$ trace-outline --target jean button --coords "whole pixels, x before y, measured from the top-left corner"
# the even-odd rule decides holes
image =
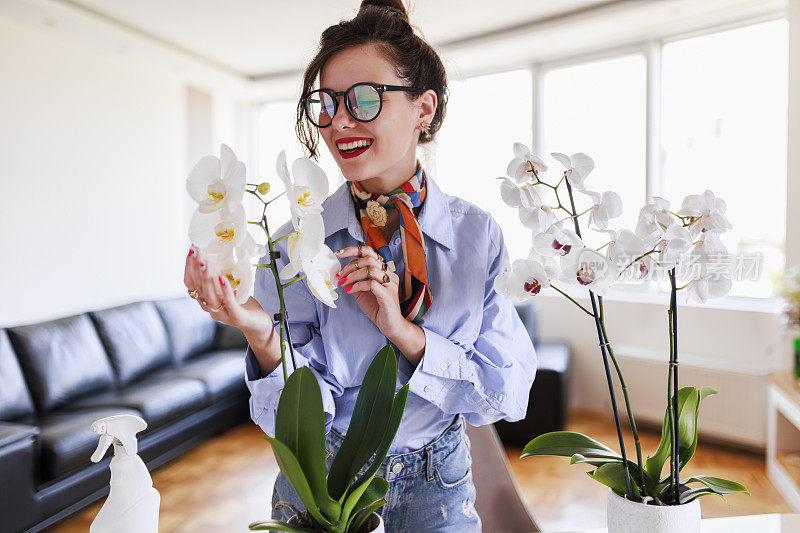
[[[400,463],[395,463],[392,468],[392,472],[395,474],[399,474],[402,469],[403,469],[403,465]]]

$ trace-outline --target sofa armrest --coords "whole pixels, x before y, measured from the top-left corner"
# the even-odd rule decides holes
[[[3,481],[4,490],[0,490],[0,516],[4,517],[0,523],[0,532],[22,531],[39,521],[40,513],[38,501],[35,495],[38,484],[39,474],[35,469],[37,464],[39,428],[32,426],[8,422],[0,422],[0,477]]]

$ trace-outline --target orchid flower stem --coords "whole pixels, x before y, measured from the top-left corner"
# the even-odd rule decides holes
[[[295,231],[282,236],[277,238],[272,241],[273,243],[274,244],[285,238],[299,232]]]
[[[624,380],[621,369],[614,355],[611,343],[608,340],[604,319],[604,312],[603,297],[598,296],[598,302],[600,314],[600,322],[604,341],[606,342],[607,349],[615,368],[623,393],[628,417],[634,439],[637,455],[637,462],[640,474],[640,489],[644,494],[646,487],[643,471],[643,465],[640,440],[635,420],[632,411],[628,393],[628,389]]]
[[[288,374],[285,355],[286,345],[288,342],[293,367],[293,371],[297,369],[293,346],[291,341],[287,315],[283,291],[284,287],[280,280],[276,262],[272,257],[274,253],[274,245],[276,241],[273,241],[270,235],[266,215],[262,213],[262,225],[267,235],[267,243],[269,251],[270,260],[269,267],[273,273],[276,282],[280,305],[280,337],[281,361],[284,377],[284,381],[288,380]],[[285,335],[287,343],[283,341]],[[266,203],[264,209],[266,212]]]
[[[679,415],[678,408],[678,358],[677,335],[677,293],[675,277],[675,267],[669,270],[669,275],[671,287],[670,302],[670,335],[671,357],[670,367],[674,378],[672,381],[672,407],[674,415],[673,418],[673,448],[672,452],[673,460],[673,470],[672,474],[674,482],[674,502],[677,506],[679,502],[679,474],[680,468],[679,459],[679,426],[678,419]]]
[[[621,275],[625,270],[638,261],[647,256],[651,254],[656,252],[655,248],[639,256],[634,259],[628,264],[623,268],[620,271],[618,275]]]
[[[587,309],[570,296],[560,289],[554,285],[551,284],[550,287],[560,293],[564,296],[571,301],[586,313],[591,316],[594,316],[592,312]]]
[[[279,198],[284,194],[286,193],[286,190],[285,190],[279,194],[274,198],[270,200],[265,203],[265,206],[269,205],[270,203]]]
[[[282,285],[283,288],[285,288],[296,282],[301,280],[307,276],[305,275],[298,277],[287,283]]]
[[[627,457],[619,417],[613,384],[608,360],[607,351],[608,344],[605,340],[603,333],[594,292],[590,290],[589,295],[596,327],[601,349],[606,376],[620,447],[627,491],[630,501],[636,501],[634,496]],[[576,212],[575,204],[571,186],[568,179],[566,184],[571,206],[570,215]],[[581,235],[579,224],[577,218],[573,219],[576,234],[579,238]]]

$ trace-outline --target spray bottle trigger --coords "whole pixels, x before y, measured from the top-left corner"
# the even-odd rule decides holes
[[[106,452],[113,442],[114,438],[112,435],[106,434],[100,435],[100,437],[98,446],[93,454],[92,453],[91,460],[92,462],[96,463],[103,459]]]

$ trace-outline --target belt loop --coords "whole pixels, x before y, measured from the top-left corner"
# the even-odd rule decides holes
[[[426,471],[428,481],[433,480],[433,468],[434,464],[433,459],[433,451],[432,446],[426,446],[425,450],[426,460]]]

